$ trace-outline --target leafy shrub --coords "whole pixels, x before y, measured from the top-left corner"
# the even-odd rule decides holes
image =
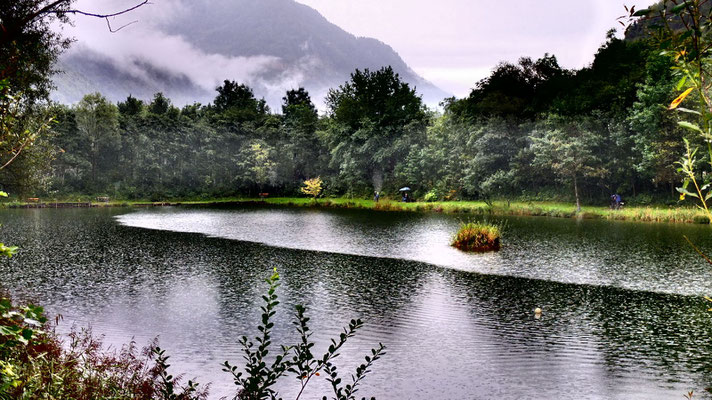
[[[433,202],[438,200],[440,198],[436,189],[433,189],[428,192],[425,195],[423,199],[426,202]]]
[[[628,202],[631,204],[629,205],[648,206],[652,204],[653,204],[654,200],[652,195],[644,193],[645,194],[638,194],[637,196],[630,198]]]
[[[42,307],[35,306],[15,307],[7,297],[0,300],[0,399],[47,399],[66,400],[112,399],[121,400],[138,399],[190,400],[207,398],[207,390],[198,390],[197,384],[189,381],[186,386],[181,387],[180,378],[167,374],[167,357],[153,344],[140,351],[133,341],[116,352],[104,352],[101,340],[93,336],[89,330],[72,331],[67,337],[68,342],[64,344],[47,323]],[[157,356],[157,363],[152,361]]]
[[[311,197],[315,201],[318,196],[322,193],[323,189],[323,180],[319,177],[314,178],[303,181],[303,186],[299,189],[302,193]]]
[[[168,356],[155,342],[140,351],[133,342],[114,352],[104,351],[101,341],[88,330],[74,330],[67,336],[68,342],[64,344],[48,324],[42,308],[37,306],[15,307],[8,298],[0,298],[0,400],[18,399],[89,400],[99,399],[124,400],[201,400],[207,398],[207,388],[200,390],[197,383],[190,381],[183,385],[181,377],[168,374]],[[278,394],[273,388],[278,379],[288,373],[295,375],[301,384],[298,400],[310,381],[323,373],[332,387],[334,400],[356,400],[356,392],[375,361],[385,354],[385,347],[379,343],[350,376],[350,383],[345,383],[333,362],[348,339],[354,336],[363,325],[361,319],[352,320],[338,337],[333,339],[324,354],[315,358],[305,306],[295,306],[295,326],[301,340],[295,345],[281,346],[276,356],[271,356],[271,334],[274,324],[271,320],[279,303],[276,293],[279,277],[276,272],[266,281],[269,285],[258,330],[260,334],[252,340],[244,335],[240,340],[246,363],[243,372],[226,361],[223,365],[225,371],[230,373],[239,389],[234,398],[241,400],[276,399]]]
[[[265,304],[262,308],[261,322],[258,326],[259,335],[253,341],[244,335],[240,340],[246,363],[243,372],[225,360],[223,371],[230,373],[239,389],[235,399],[244,400],[278,399],[278,393],[273,387],[279,378],[288,373],[294,374],[300,382],[301,387],[296,399],[299,399],[310,381],[322,372],[327,376],[327,381],[332,385],[334,400],[355,400],[358,387],[370,370],[371,365],[385,353],[383,344],[371,350],[371,355],[365,357],[365,362],[359,366],[351,377],[351,383],[344,384],[333,361],[339,354],[340,348],[364,325],[360,319],[352,320],[337,339],[332,339],[327,351],[320,357],[315,357],[312,352],[314,345],[310,340],[311,333],[308,324],[309,319],[305,314],[306,308],[297,304],[295,308],[295,326],[301,340],[296,344],[289,346],[282,345],[273,360],[267,361],[267,355],[271,353],[271,332],[274,324],[271,320],[275,313],[275,309],[279,302],[275,292],[279,285],[279,276],[276,271],[265,281],[269,286],[267,294],[263,298]]]

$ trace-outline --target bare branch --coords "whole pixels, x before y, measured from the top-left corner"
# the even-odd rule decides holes
[[[69,14],[81,15],[105,19],[125,14],[137,9],[145,5],[151,4],[149,0],[143,0],[134,6],[114,13],[106,14],[93,13],[75,9],[64,9],[61,7],[70,5],[72,0],[55,0],[35,12],[29,14],[18,22],[11,25],[7,26],[0,20],[0,44],[11,42],[21,31],[22,27],[30,23],[43,15],[52,14],[59,16]],[[132,22],[115,29],[109,28],[111,32],[116,32],[133,23]]]
[[[29,138],[22,143],[16,151],[11,152],[13,155],[4,165],[0,166],[0,170],[4,169],[6,167],[12,163],[20,154],[25,147],[33,141]]]
[[[135,20],[131,22],[125,24],[116,29],[113,29],[110,23],[110,21],[108,17],[106,18],[105,18],[107,25],[108,29],[111,33],[115,33],[128,26],[138,22],[138,20]]]
[[[68,14],[76,14],[93,17],[102,18],[106,18],[118,16],[132,11],[150,3],[149,0],[143,0],[142,2],[134,6],[115,13],[107,14],[100,14],[87,12],[80,10],[75,9],[63,11],[59,10],[50,11],[50,12]]]

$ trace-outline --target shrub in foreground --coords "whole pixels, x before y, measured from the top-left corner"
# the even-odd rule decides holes
[[[282,345],[274,356],[267,357],[272,351],[271,332],[274,324],[271,320],[275,313],[275,307],[280,303],[275,292],[279,284],[279,276],[276,271],[267,281],[269,287],[268,292],[263,298],[265,305],[261,307],[262,313],[261,322],[258,326],[259,335],[252,340],[244,335],[240,340],[246,364],[243,371],[226,361],[223,370],[232,374],[235,385],[239,388],[234,400],[247,400],[278,399],[278,393],[273,387],[280,378],[288,373],[293,374],[300,383],[300,391],[295,399],[300,399],[310,381],[324,373],[333,390],[332,400],[357,400],[356,394],[362,381],[369,372],[371,365],[385,353],[385,346],[379,343],[378,347],[371,350],[371,354],[365,357],[365,362],[356,368],[356,372],[350,375],[350,384],[343,381],[334,362],[342,346],[364,325],[360,319],[352,320],[337,339],[332,339],[327,351],[318,358],[312,352],[315,344],[309,339],[312,334],[308,325],[309,318],[305,314],[305,307],[298,304],[295,308],[295,326],[300,339],[297,344],[290,346]],[[326,400],[327,396],[321,398]]]
[[[501,230],[499,226],[487,223],[471,222],[469,223],[463,223],[451,243],[451,245],[461,250],[466,251],[478,252],[495,251],[500,249],[500,240]]]
[[[62,341],[47,322],[42,308],[36,306],[16,307],[6,298],[0,298],[0,400],[20,399],[87,400],[199,400],[207,398],[207,388],[199,391],[198,384],[191,381],[181,385],[181,377],[168,374],[168,355],[154,343],[140,351],[133,341],[118,351],[106,352],[101,343],[89,330],[73,331]],[[267,281],[269,287],[264,299],[261,322],[258,326],[259,335],[253,339],[243,336],[240,340],[245,362],[243,370],[225,361],[223,370],[231,374],[238,389],[233,399],[240,400],[279,399],[275,385],[280,378],[288,374],[295,375],[300,389],[296,399],[301,397],[309,382],[322,373],[334,392],[327,397],[336,400],[357,400],[356,394],[374,362],[386,353],[382,344],[373,350],[346,380],[334,363],[342,347],[364,325],[360,319],[352,320],[331,343],[322,355],[315,356],[305,307],[296,305],[294,324],[300,339],[296,344],[272,349],[271,334],[274,324],[271,320],[279,303],[275,292],[278,287],[279,275],[275,272]]]
[[[168,374],[167,358],[155,343],[141,350],[132,342],[118,350],[110,352],[103,349],[101,341],[88,330],[72,331],[63,342],[48,323],[42,307],[29,305],[24,307],[14,306],[8,298],[1,298],[0,303],[0,399],[52,399],[93,400],[97,399],[128,400],[195,400],[207,398],[207,390],[198,390],[197,385],[190,381],[182,387],[179,378]]]

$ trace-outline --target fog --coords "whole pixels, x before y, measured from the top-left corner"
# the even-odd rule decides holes
[[[546,1],[516,0],[504,3],[461,0],[428,1],[418,0],[298,0],[303,4],[314,8],[331,22],[358,36],[373,37],[391,46],[411,69],[443,90],[424,100],[432,106],[450,93],[462,97],[500,61],[515,61],[521,56],[540,57],[546,53],[555,54],[564,68],[580,68],[590,63],[596,50],[604,41],[607,30],[617,26],[616,18],[624,13],[623,3],[609,0],[585,1],[555,0]],[[76,63],[85,64],[87,60],[101,59],[124,73],[123,81],[135,80],[133,87],[165,91],[177,104],[210,101],[217,86],[226,78],[253,86],[257,96],[265,98],[273,109],[278,109],[281,98],[286,90],[303,86],[310,90],[317,106],[323,109],[323,98],[329,86],[336,86],[349,77],[347,71],[327,83],[314,84],[315,76],[325,75],[320,68],[332,61],[317,57],[304,48],[304,56],[296,60],[286,60],[279,54],[227,54],[201,49],[191,42],[191,35],[214,28],[208,15],[195,12],[201,8],[239,7],[239,0],[206,1],[168,0],[153,0],[150,4],[109,21],[115,32],[110,32],[105,20],[76,15],[74,27],[65,27],[66,34],[77,39],[67,56],[82,56]],[[77,9],[100,13],[109,13],[135,6],[139,0],[106,0],[101,2],[80,0],[75,3]],[[104,78],[100,76],[82,86],[68,80],[59,83],[60,91],[69,92],[67,85],[81,86],[71,90],[88,90]],[[116,84],[102,86],[118,93],[104,93],[114,100],[124,97],[132,89]],[[187,16],[200,24],[176,31],[175,22]],[[268,25],[274,21],[252,21],[262,29],[268,29],[278,37],[281,27]],[[156,78],[156,71],[167,80],[180,83],[173,87],[165,87]],[[653,2],[649,0],[627,2],[640,7]],[[329,43],[326,33],[314,39],[320,43]]]

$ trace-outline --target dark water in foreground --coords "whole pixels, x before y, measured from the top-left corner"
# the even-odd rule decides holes
[[[712,271],[685,244],[682,234],[712,253],[710,227],[536,218],[508,218],[504,249],[497,254],[464,255],[446,246],[459,220],[449,216],[339,210],[170,208],[133,211],[126,209],[30,210],[3,210],[0,240],[22,246],[22,254],[0,263],[1,284],[20,297],[36,299],[64,317],[63,328],[91,323],[95,332],[106,334],[106,342],[118,345],[134,337],[140,345],[157,336],[172,355],[173,367],[202,382],[212,382],[212,398],[231,394],[232,382],[219,366],[224,360],[241,361],[237,339],[244,333],[254,333],[264,280],[275,266],[283,277],[274,343],[292,341],[291,308],[297,302],[308,306],[318,350],[352,318],[361,317],[367,325],[344,351],[340,365],[353,368],[372,346],[383,341],[389,353],[376,365],[359,394],[384,399],[675,399],[692,389],[698,392],[712,384],[712,317],[700,295],[712,293]],[[287,377],[279,386],[286,399],[295,391],[297,381]],[[324,380],[318,381],[306,398],[316,398],[328,393]],[[541,319],[535,319],[532,311],[536,306],[545,310]]]

